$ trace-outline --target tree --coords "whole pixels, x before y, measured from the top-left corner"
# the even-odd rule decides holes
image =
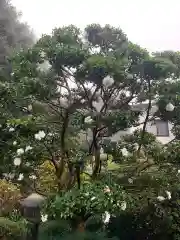
[[[28,152],[28,157],[37,156],[42,159],[39,154],[42,153],[49,159],[54,166],[60,189],[65,187],[70,188],[76,180],[80,188],[80,172],[84,170],[90,163],[93,167],[92,174],[92,178],[96,179],[101,171],[102,159],[106,159],[106,154],[102,152],[102,138],[105,136],[110,136],[120,130],[123,130],[138,123],[139,116],[140,112],[134,112],[131,108],[132,101],[141,102],[143,94],[143,100],[149,99],[149,104],[146,121],[148,118],[149,112],[154,94],[155,83],[168,76],[169,73],[175,71],[174,65],[169,61],[165,61],[159,58],[150,56],[147,51],[129,42],[122,30],[106,25],[104,28],[97,24],[88,26],[85,30],[85,37],[82,37],[81,31],[74,26],[70,26],[53,30],[52,36],[48,35],[44,35],[36,44],[33,48],[20,52],[13,57],[12,64],[13,71],[8,87],[19,98],[14,100],[14,105],[22,107],[32,105],[32,110],[28,112],[33,116],[35,127],[31,134],[28,131],[28,138],[34,150],[32,150],[32,155]],[[82,131],[85,136],[89,128],[92,138],[83,145],[78,143],[78,138],[83,136]],[[40,141],[40,150],[37,149],[38,144],[34,142],[35,129],[44,130],[39,132],[45,142]],[[19,121],[11,122],[17,130],[19,127]],[[36,107],[41,108],[41,112],[35,110]],[[37,163],[33,157],[32,165]],[[65,179],[65,185],[61,178]]]
[[[2,94],[4,102],[1,110],[3,113],[1,119],[1,174],[8,177],[13,175],[12,182],[20,181],[25,187],[28,183],[32,191],[37,190],[48,181],[41,182],[42,178],[38,178],[48,161],[54,170],[50,169],[46,174],[55,175],[55,180],[52,176],[53,183],[58,183],[58,194],[49,197],[46,210],[49,220],[64,219],[75,221],[76,228],[84,230],[86,222],[97,213],[102,219],[102,213],[106,212],[105,220],[110,218],[109,212],[114,214],[118,211],[125,211],[126,207],[131,210],[131,198],[136,206],[146,208],[149,203],[149,194],[154,204],[158,203],[157,194],[161,194],[160,199],[169,200],[169,191],[175,181],[179,181],[176,167],[167,179],[168,168],[158,164],[164,159],[167,152],[155,139],[151,134],[147,134],[145,130],[148,122],[153,100],[161,96],[162,87],[168,76],[178,76],[176,64],[169,59],[154,55],[150,56],[147,51],[129,41],[121,29],[114,28],[108,25],[104,27],[94,24],[86,28],[84,36],[75,26],[71,26],[55,29],[51,35],[45,35],[31,48],[16,53],[11,60],[12,70],[9,78],[4,77],[2,87]],[[129,127],[138,125],[140,112],[135,112],[132,108],[132,103],[140,103],[148,99],[147,115],[144,124],[143,131],[135,132],[132,136],[127,136],[117,143],[106,143],[103,137],[110,137],[119,130],[124,130]],[[141,153],[144,154],[143,165],[157,163],[152,177],[144,166],[137,169],[140,163],[139,158]],[[127,166],[109,170],[109,154],[111,154],[116,165],[127,161]],[[168,100],[162,109],[166,109]],[[51,189],[56,191],[53,184]],[[120,184],[124,187],[119,187],[116,183]]]

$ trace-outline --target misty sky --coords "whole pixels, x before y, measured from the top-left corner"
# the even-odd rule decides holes
[[[112,25],[121,27],[131,41],[137,43],[151,51],[162,50],[180,50],[180,0],[89,0],[91,1],[83,0],[50,0],[52,1],[44,0],[12,0],[12,2],[23,14],[22,20],[27,21],[29,25],[33,28],[37,36],[39,36],[43,33],[50,33],[53,28],[56,27],[70,24],[74,24],[81,28],[91,23],[99,23],[103,25],[107,23]]]

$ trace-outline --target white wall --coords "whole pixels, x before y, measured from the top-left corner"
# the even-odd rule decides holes
[[[132,132],[138,129],[142,129],[143,128],[143,124],[139,125],[141,126],[136,127],[132,127],[128,129],[125,131],[120,131],[113,135],[111,139],[114,141],[119,141],[121,137],[122,136],[124,135],[134,133]],[[158,139],[161,143],[165,144],[169,142],[174,139],[174,135],[171,133],[172,125],[171,123],[168,123],[169,127],[169,136],[167,137],[157,137],[157,141]],[[151,133],[155,135],[156,135],[157,129],[156,130],[156,125],[153,124],[153,122],[151,122],[147,123],[147,125],[146,130]],[[143,122],[145,120],[145,116],[141,116],[140,121],[141,122]]]

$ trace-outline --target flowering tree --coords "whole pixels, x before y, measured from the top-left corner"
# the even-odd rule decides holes
[[[88,216],[97,212],[126,210],[126,195],[123,191],[111,190],[115,188],[112,181],[104,184],[97,188],[97,181],[103,182],[101,176],[102,169],[110,154],[115,158],[118,151],[122,157],[128,158],[129,152],[136,152],[139,159],[142,147],[155,160],[160,159],[159,152],[162,146],[153,145],[156,141],[149,135],[151,141],[147,140],[145,131],[152,107],[152,101],[161,95],[162,80],[177,72],[175,64],[171,61],[157,55],[150,56],[147,51],[130,42],[122,31],[108,25],[104,27],[96,25],[86,27],[84,35],[74,26],[55,29],[51,35],[45,35],[31,48],[25,51],[17,52],[11,61],[12,67],[11,77],[2,83],[4,102],[1,110],[4,114],[1,120],[1,133],[3,137],[1,145],[1,157],[2,165],[1,174],[7,178],[15,179],[36,189],[35,183],[38,176],[38,166],[48,161],[53,165],[58,191],[66,190],[65,194],[52,201],[50,210],[49,217],[66,218],[77,217],[80,224],[85,221]],[[139,124],[139,117],[141,113],[132,109],[132,103],[140,103],[148,99],[147,114],[142,132],[137,133],[115,145],[114,152],[111,143],[110,147],[105,143],[104,138],[109,138],[117,132]],[[163,109],[167,112],[175,107],[168,101]],[[88,205],[89,199],[93,198],[94,191],[99,196],[98,200]],[[135,182],[130,173],[127,177],[130,185]],[[72,188],[77,183],[78,189]],[[79,210],[83,206],[83,213]],[[87,179],[90,184],[86,185]],[[155,109],[155,114],[159,111]],[[47,215],[43,219],[47,220]]]
[[[101,171],[102,161],[108,158],[102,147],[102,137],[108,137],[120,130],[124,130],[138,123],[140,113],[132,110],[131,106],[132,102],[139,103],[149,98],[149,108],[153,99],[153,91],[161,77],[165,77],[175,69],[169,62],[156,57],[150,57],[147,51],[131,43],[120,29],[113,28],[108,25],[103,28],[97,24],[86,27],[84,37],[77,27],[70,26],[53,30],[52,36],[46,35],[39,40],[33,48],[17,53],[11,61],[13,70],[7,86],[2,85],[11,93],[11,100],[6,108],[9,109],[13,107],[15,119],[11,119],[1,130],[8,129],[8,133],[12,147],[9,155],[19,170],[25,166],[30,165],[32,169],[44,159],[49,159],[54,166],[59,188],[70,188],[76,180],[80,186],[80,174],[88,166],[92,167],[92,178],[96,179]],[[19,135],[26,137],[17,139]],[[22,181],[23,175],[18,175]],[[21,115],[21,120],[16,118]],[[19,110],[17,115],[15,109]]]

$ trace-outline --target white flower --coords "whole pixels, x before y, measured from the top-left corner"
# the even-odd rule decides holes
[[[13,146],[17,145],[17,141],[14,141],[13,144]]]
[[[103,80],[103,85],[108,88],[109,87],[113,85],[114,81],[114,79],[112,77],[108,76],[106,76]]]
[[[106,223],[104,224],[109,223],[110,219],[110,213],[106,211],[103,216],[103,222]]]
[[[29,164],[31,163],[27,162],[24,164],[28,167],[31,165]]]
[[[47,54],[43,51],[40,52],[40,57],[44,58],[46,55]]]
[[[171,192],[167,191],[165,191],[168,199],[170,200],[171,198]]]
[[[46,134],[45,133],[44,131],[39,131],[39,132],[35,134],[35,139],[40,140],[44,138]]]
[[[18,149],[17,150],[17,156],[22,156],[20,155],[24,154],[24,149],[22,148]]]
[[[25,152],[29,151],[33,149],[31,146],[28,146],[25,148]]]
[[[52,133],[48,133],[48,137],[49,135],[50,137],[55,135]]]
[[[14,76],[14,72],[13,72],[9,75]]]
[[[158,195],[157,200],[161,202],[165,200],[165,197],[161,196],[159,196]]]
[[[131,184],[133,184],[133,179],[132,178],[128,178],[128,182]]]
[[[91,200],[92,201],[96,199],[96,197],[92,197]]]
[[[178,175],[180,172],[180,168],[178,171]]]
[[[10,129],[9,127],[9,132],[14,132],[15,130],[15,128],[11,127]]]
[[[21,163],[21,158],[15,158],[14,160],[14,164],[15,166],[19,166]]]
[[[106,153],[102,153],[101,155],[100,153],[100,160],[105,161],[103,160],[107,160],[108,156]]]
[[[133,146],[134,150],[137,151],[139,147],[139,146],[136,142]]]
[[[18,181],[22,181],[24,178],[24,177],[23,173],[20,173],[18,179]]]
[[[85,118],[84,122],[88,124],[91,124],[93,121],[93,119],[89,116]]]
[[[15,175],[14,173],[3,173],[3,176],[6,178],[13,179]]]
[[[30,105],[32,104],[28,105],[27,109],[29,110],[27,111],[32,111],[32,105]]]
[[[107,185],[104,189],[105,194],[106,193],[110,193],[111,191],[109,187]]]
[[[175,107],[174,106],[172,103],[168,103],[166,106],[166,111],[170,112],[174,110]]]
[[[121,149],[122,155],[125,157],[127,157],[129,154],[126,148],[122,148],[124,149]]]
[[[121,210],[125,211],[127,206],[127,205],[125,201],[124,200],[121,204]]]
[[[0,124],[0,128],[2,128],[2,124]]]
[[[41,215],[41,220],[42,222],[46,222],[48,218],[48,217],[47,213],[46,215]]]
[[[29,179],[36,180],[38,178],[34,175],[31,175],[30,174]]]

